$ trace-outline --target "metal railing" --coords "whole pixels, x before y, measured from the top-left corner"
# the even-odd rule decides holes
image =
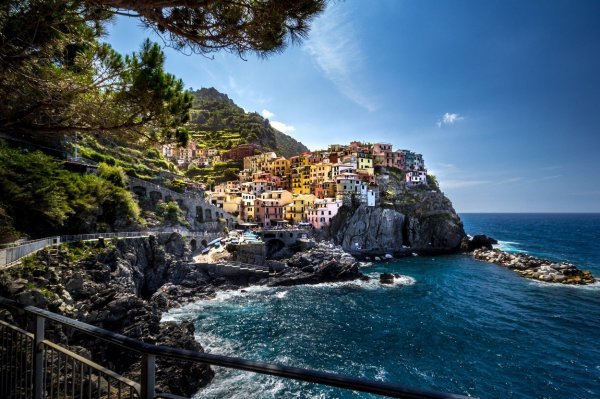
[[[0,296],[0,307],[23,312],[35,320],[33,334],[5,322],[0,322],[0,392],[3,398],[33,398],[38,399],[59,397],[82,398],[135,398],[150,399],[179,397],[172,394],[155,392],[156,358],[164,358],[235,369],[346,389],[398,398],[421,399],[466,399],[466,396],[408,388],[398,385],[306,369],[169,347],[153,345],[84,323],[44,310],[30,306],[24,306]],[[45,339],[45,321],[49,321],[138,353],[141,358],[141,380],[136,383]]]
[[[0,267],[4,266],[8,266],[35,252],[50,246],[73,242],[95,240],[102,238],[123,238],[146,237],[153,233],[145,230],[145,232],[125,232],[84,234],[57,236],[28,241],[6,244],[0,247]]]
[[[106,239],[117,238],[130,238],[147,237],[154,234],[159,234],[178,233],[185,237],[190,237],[211,240],[221,235],[217,233],[199,232],[185,232],[172,229],[167,231],[147,231],[129,232],[99,233],[57,236],[28,241],[24,241],[8,244],[0,245],[0,267],[4,266],[8,266],[15,263],[19,260],[35,252],[50,246],[75,242],[96,240],[102,238]]]

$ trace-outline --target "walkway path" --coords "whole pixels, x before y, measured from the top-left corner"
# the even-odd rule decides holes
[[[118,238],[116,239],[129,238],[139,238],[159,234],[170,234],[176,231],[140,231],[138,232],[126,232],[104,233],[69,235],[48,237],[35,240],[25,241],[18,241],[14,243],[0,245],[0,268],[11,266],[16,263],[21,259],[35,252],[51,246],[57,246],[63,243],[97,240],[101,238],[105,239]],[[199,240],[211,241],[221,235],[215,233],[195,232],[189,233],[182,233],[183,236]]]

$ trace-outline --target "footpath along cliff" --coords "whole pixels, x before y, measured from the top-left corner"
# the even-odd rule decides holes
[[[344,205],[333,220],[328,231],[329,236],[346,251],[355,255],[379,256],[389,254],[396,256],[408,255],[412,253],[425,254],[442,254],[459,252],[462,239],[466,236],[462,223],[451,202],[439,189],[435,183],[424,186],[409,187],[398,175],[390,173],[388,180],[381,181],[379,185],[380,199],[378,206],[370,207],[365,204]]]

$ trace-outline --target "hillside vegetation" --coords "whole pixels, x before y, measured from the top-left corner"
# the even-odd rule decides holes
[[[265,151],[273,151],[280,155],[287,157],[293,156],[308,150],[306,146],[289,136],[271,127],[269,121],[255,112],[246,113],[242,108],[238,106],[226,95],[213,88],[204,88],[192,92],[194,98],[191,111],[191,118],[187,125],[193,140],[197,141],[201,148],[216,148],[220,150],[227,150],[238,145],[247,143],[261,145]]]
[[[38,151],[28,151],[12,148],[0,140],[0,242],[10,242],[22,236],[37,237],[66,234],[136,228],[143,223],[138,205],[126,186],[124,173],[121,169],[100,163],[97,175],[76,173],[66,170],[60,162]]]

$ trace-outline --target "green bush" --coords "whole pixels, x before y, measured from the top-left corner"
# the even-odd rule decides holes
[[[118,187],[127,188],[127,177],[124,171],[121,167],[115,166],[110,166],[105,163],[100,163],[98,166],[98,176],[110,182]]]
[[[16,231],[35,237],[74,233],[96,232],[101,225],[122,226],[132,223],[140,223],[139,210],[137,203],[123,184],[123,171],[107,165],[101,167],[102,172],[98,175],[73,173],[66,170],[60,163],[38,151],[28,152],[11,148],[0,141],[0,207],[4,213],[4,219],[12,224],[3,230],[14,233]]]

